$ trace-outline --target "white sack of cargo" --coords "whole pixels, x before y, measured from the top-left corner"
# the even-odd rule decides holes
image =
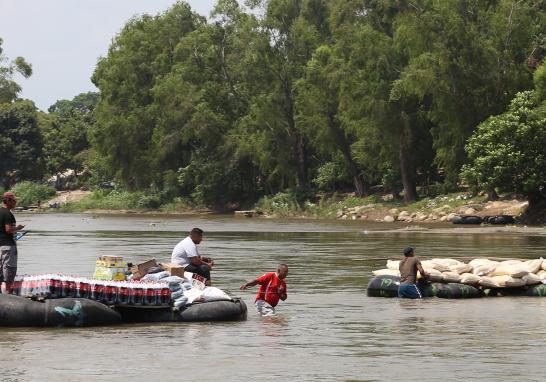
[[[533,285],[541,283],[541,278],[537,275],[533,273],[530,273],[522,277],[522,280],[526,282],[524,283],[527,285]]]
[[[526,281],[521,278],[512,278],[507,280],[506,281],[506,287],[521,287],[526,285]]]
[[[538,277],[542,280],[546,280],[546,270],[540,270],[537,274]]]
[[[215,287],[206,287],[202,292],[202,297],[204,302],[212,301],[227,300],[231,300],[231,297],[226,293],[220,289]]]
[[[522,261],[520,260],[504,260],[499,263],[499,266],[515,265],[522,264]]]
[[[472,266],[473,268],[487,264],[492,262],[492,261],[486,258],[477,258],[472,260],[468,263],[468,264]]]
[[[478,285],[481,279],[481,277],[473,274],[471,273],[465,273],[461,275],[461,281],[459,281],[463,284],[472,285]]]
[[[451,273],[452,272],[456,272],[454,273],[460,274],[469,273],[473,271],[473,267],[471,265],[462,263],[460,264],[450,266]]]
[[[376,270],[372,272],[374,276],[381,276],[385,275],[396,276],[400,276],[400,274],[399,270],[385,269],[379,269],[381,270]]]
[[[474,267],[472,273],[479,276],[484,276],[489,274],[495,270],[497,266],[497,262],[491,262],[490,260],[490,262],[477,266]]]
[[[529,273],[526,266],[520,262],[519,264],[509,265],[500,265],[496,267],[494,271],[487,274],[492,277],[499,276],[509,276],[515,278],[520,278],[524,276]]]
[[[526,267],[530,274],[531,273],[537,273],[541,268],[541,264],[542,266],[543,259],[534,259],[536,260],[531,260],[524,262],[525,267]]]
[[[493,278],[486,276],[482,276],[480,280],[479,285],[485,288],[498,288],[499,286],[499,285]]]
[[[449,283],[460,283],[461,279],[461,277],[458,273],[452,272],[443,272],[442,275],[443,281]]]
[[[386,268],[388,269],[395,270],[399,270],[399,267],[400,261],[394,260],[387,260]]]
[[[426,269],[428,270],[424,270],[428,273],[428,280],[432,282],[441,282],[443,281],[443,277],[441,272],[434,269]]]
[[[543,270],[546,270],[546,259],[543,259],[541,266],[542,271]]]
[[[493,276],[491,279],[501,287],[520,287],[525,285],[525,281],[523,279],[519,278],[515,278],[508,275],[501,275],[497,276]]]
[[[430,261],[432,261],[449,267],[452,266],[463,264],[461,261],[455,259],[447,258],[435,258]]]
[[[450,271],[450,270],[449,266],[443,264],[435,261],[433,260],[426,260],[421,262],[422,265],[425,270],[430,269],[435,269],[441,272],[446,272]]]

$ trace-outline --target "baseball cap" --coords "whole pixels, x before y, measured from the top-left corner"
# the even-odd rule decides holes
[[[414,251],[414,248],[410,246],[409,246],[405,248],[404,249],[403,251],[404,255],[408,255]]]

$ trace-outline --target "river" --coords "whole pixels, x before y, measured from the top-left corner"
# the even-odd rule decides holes
[[[443,256],[466,259],[471,257],[534,258],[546,255],[546,230],[542,228],[454,228],[450,225],[416,226],[354,221],[278,220],[214,216],[191,216],[36,214],[19,213],[16,219],[31,231],[19,244],[19,273],[61,272],[80,275],[92,275],[96,258],[101,255],[122,255],[126,260],[136,262],[154,257],[159,261],[169,260],[172,248],[194,226],[206,230],[200,252],[215,259],[213,284],[236,296],[241,296],[249,307],[249,316],[246,322],[136,325],[78,329],[0,329],[0,368],[2,381],[177,381],[186,380],[213,381],[272,380],[303,381],[452,381],[544,380],[543,361],[546,357],[546,298],[497,298],[470,300],[431,299],[418,301],[366,297],[365,290],[373,269],[383,268],[387,258],[399,257],[405,245],[415,246],[417,255],[425,258]],[[238,291],[239,285],[275,268],[280,261],[289,264],[288,301],[279,303],[276,317],[262,318],[255,315],[252,304],[256,290]]]

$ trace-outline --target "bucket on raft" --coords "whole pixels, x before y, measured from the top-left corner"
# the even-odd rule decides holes
[[[480,290],[472,286],[458,283],[437,283],[419,282],[417,285],[423,297],[434,297],[452,299],[477,298],[482,296],[483,294]],[[381,276],[377,276],[371,279],[367,287],[367,295],[370,297],[398,297],[398,288],[400,284],[400,277],[387,275],[383,275]]]
[[[121,323],[121,315],[112,309],[98,302],[86,299],[72,298],[65,298],[49,300],[42,302],[35,301],[22,297],[4,294],[0,294],[0,327],[82,327],[89,326],[112,325]]]

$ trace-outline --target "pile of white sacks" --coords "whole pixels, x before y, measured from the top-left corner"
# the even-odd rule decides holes
[[[486,288],[494,288],[521,287],[527,285],[532,285],[542,283],[546,284],[546,260],[541,258],[533,260],[524,261],[518,260],[494,261],[484,258],[473,259],[468,264],[454,259],[444,258],[437,258],[435,259],[421,261],[423,268],[429,275],[429,280],[434,282],[459,283]],[[374,276],[387,275],[400,276],[399,269],[399,265],[400,261],[388,260],[386,269],[373,271]]]

